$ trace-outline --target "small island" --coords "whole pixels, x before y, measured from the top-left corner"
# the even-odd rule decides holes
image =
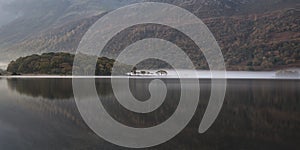
[[[44,53],[40,55],[35,54],[28,56],[19,58],[13,61],[8,64],[7,70],[0,70],[0,76],[3,75],[9,76],[32,75],[72,75],[74,67],[82,68],[82,72],[86,73],[85,75],[90,75],[95,66],[92,66],[90,60],[98,58],[94,56],[89,56],[82,54],[76,54],[80,62],[80,67],[73,63],[75,56],[74,54],[59,52],[61,53],[56,53],[50,52],[52,53]],[[130,65],[122,64],[115,61],[115,60],[104,57],[100,57],[97,61],[95,72],[95,76],[108,76],[112,75],[112,69],[115,63],[117,63],[118,71],[116,75],[139,76],[167,76],[168,72],[164,70],[150,71],[142,70],[138,70],[137,68]],[[129,69],[132,72],[127,73]],[[86,66],[83,69],[82,66]]]
[[[126,73],[126,75],[131,76],[164,76],[168,75],[168,72],[164,70],[161,70],[153,72],[149,71],[141,70],[137,70],[137,68],[135,67],[130,71],[132,72]]]
[[[74,54],[65,53],[59,52],[61,53],[46,53],[39,55],[36,54],[24,57],[21,57],[14,61],[11,61],[8,66],[6,71],[0,72],[1,74],[12,75],[68,75],[72,75],[73,67],[79,67],[73,64],[75,56]],[[90,60],[95,58],[95,56],[89,56],[82,54],[77,54],[80,61],[80,65],[86,66],[82,72],[89,72],[96,67],[95,72],[95,76],[107,76],[111,75],[113,66],[115,62],[115,60],[104,57],[98,58],[96,66],[92,66],[90,63]],[[132,67],[128,65],[122,64],[120,68],[125,70]]]

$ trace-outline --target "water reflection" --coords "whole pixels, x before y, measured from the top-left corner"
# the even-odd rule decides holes
[[[21,79],[23,78],[8,78],[7,81],[8,87],[12,90],[14,90],[21,94],[24,94],[33,97],[41,97],[49,99],[68,99],[72,97],[73,95],[72,84],[72,80],[70,79],[46,79],[38,78],[40,79],[27,78]]]
[[[199,124],[207,105],[210,93],[210,80],[200,80],[201,89],[200,102],[198,109],[194,117],[190,123],[180,134],[170,141],[166,143],[150,149],[234,149],[299,149],[300,129],[300,80],[229,80],[228,85],[227,92],[223,108],[218,118],[211,128],[204,134],[197,134]],[[96,136],[84,123],[77,109],[73,96],[71,79],[1,79],[0,84],[0,149],[111,149],[123,149],[107,142]],[[166,100],[158,110],[148,114],[139,114],[130,112],[121,106],[117,101],[113,93],[109,79],[97,79],[95,83],[103,104],[110,115],[120,122],[127,125],[137,127],[147,127],[156,125],[162,122],[172,115],[177,106],[180,95],[180,90],[179,81],[168,79],[164,80],[167,86],[168,91]],[[131,90],[136,98],[142,100],[146,100],[149,96],[148,85],[151,80],[136,79],[130,81]]]
[[[116,120],[128,126],[139,128],[143,128],[155,126],[161,123],[169,118],[175,111],[179,102],[180,96],[180,85],[178,80],[169,79],[165,79],[164,81],[168,90],[165,101],[163,103],[159,108],[152,112],[146,114],[136,113],[128,110],[119,103],[114,94],[112,90],[111,84],[109,80],[104,81],[100,84],[96,84],[98,94],[106,111]],[[135,96],[138,100],[143,101],[148,100],[150,96],[149,87],[149,83],[153,80],[149,79],[131,79],[129,86],[132,92],[133,96]],[[103,90],[108,92],[103,96]],[[160,85],[153,85],[154,87]],[[117,92],[123,92],[122,90]]]

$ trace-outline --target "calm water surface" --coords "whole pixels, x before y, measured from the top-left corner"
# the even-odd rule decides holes
[[[299,149],[300,145],[300,80],[229,80],[225,101],[221,113],[211,128],[205,134],[198,134],[198,128],[199,124],[207,105],[210,92],[210,80],[200,80],[201,90],[200,102],[197,112],[192,120],[189,124],[180,134],[170,141],[161,145],[151,148],[152,149],[176,149],[183,150],[200,149],[207,150],[221,149],[227,150],[244,149],[248,150],[271,149]],[[2,78],[0,81],[0,150],[20,150],[41,149],[45,150],[68,149],[73,150],[80,149],[125,149],[109,143],[95,135],[86,125],[82,119],[78,111],[73,97],[72,84],[72,79],[26,79],[14,78],[10,79]],[[109,79],[96,79],[96,86],[100,97],[105,108],[115,119],[124,124],[135,127],[149,127],[154,126],[162,122],[172,115],[175,110],[179,100],[180,94],[180,86],[179,81],[172,79],[164,79],[168,89],[167,98],[161,107],[157,110],[146,115],[132,113],[121,106],[114,97]],[[137,99],[146,100],[150,95],[148,89],[149,80],[143,79],[132,79],[130,83],[132,93]]]

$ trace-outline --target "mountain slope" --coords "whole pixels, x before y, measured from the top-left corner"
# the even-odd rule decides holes
[[[300,65],[299,35],[300,31],[299,26],[299,2],[292,0],[262,0],[240,0],[236,1],[228,0],[190,0],[186,1],[178,0],[158,0],[162,2],[172,3],[191,11],[204,20],[216,38],[222,49],[227,65],[228,69],[235,70],[270,70],[285,67],[292,67]],[[93,12],[92,5],[97,6],[96,3],[100,2],[112,8],[136,2],[132,0],[123,1],[123,4],[116,0],[110,1],[104,1],[88,0],[84,1],[76,0],[71,4],[66,4],[68,9],[63,13],[55,18],[51,26],[41,31],[33,29],[34,34],[21,40],[1,49],[4,55],[0,56],[0,60],[10,61],[11,59],[35,53],[56,52],[64,51],[74,53],[81,38],[91,25],[104,14],[100,15],[92,15],[97,13]],[[133,31],[128,30],[116,38],[118,44],[110,46],[108,50],[114,53],[114,50],[131,43],[135,40],[151,36],[155,30],[162,31],[164,27],[139,26]],[[196,54],[191,50],[196,49],[191,43],[187,43],[182,39],[181,44],[187,45],[190,54],[200,59],[195,64],[200,69],[207,69],[206,63],[201,54]],[[164,37],[171,40],[180,36],[168,30]],[[160,64],[156,64],[156,67],[160,67],[165,66]],[[76,17],[72,17],[73,12],[77,13]],[[150,67],[154,64],[149,64]]]
[[[288,8],[295,7],[297,4],[299,7],[299,1],[297,0],[149,0],[147,1],[161,2],[173,4],[184,8],[192,12],[201,18],[207,18],[225,16],[243,15],[256,14],[265,13],[269,11],[271,11]]]
[[[119,7],[125,5],[135,2],[137,0],[27,0],[25,1],[21,0],[17,0],[7,6],[10,11],[16,11],[22,15],[18,18],[12,22],[0,28],[0,47],[6,47],[16,43],[22,42],[23,40],[34,37],[42,33],[47,30],[59,27],[64,24],[70,22],[75,21],[97,15],[105,12]]]

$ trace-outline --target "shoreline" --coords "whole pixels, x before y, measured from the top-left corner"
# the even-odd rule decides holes
[[[191,74],[195,73],[190,71],[192,70],[178,70],[177,72],[173,70],[168,70],[169,75],[163,76],[155,76],[157,75],[149,76],[128,76],[124,75],[118,76],[83,76],[61,75],[51,75],[39,74],[33,75],[35,74],[14,75],[4,75],[0,76],[0,78],[47,78],[60,79],[58,78],[64,79],[62,78],[71,79],[76,78],[89,79],[93,78],[98,79],[110,79],[114,78],[127,79],[180,79],[177,75],[178,71],[183,76],[182,79],[229,79],[232,80],[237,79],[235,80],[244,79],[260,79],[281,80],[300,80],[300,76],[296,77],[290,77],[288,76],[284,77],[276,76],[276,72],[274,71],[226,71],[226,73],[225,77],[213,78],[212,78],[211,73],[210,71],[197,71],[197,76]],[[214,72],[218,74],[218,71]]]
[[[109,76],[99,76],[95,77],[91,76],[84,76],[86,77],[79,76],[75,77],[71,76],[13,76],[15,77],[7,76],[0,76],[0,80],[3,79],[146,79],[166,79],[175,80],[179,79],[179,78],[171,77],[164,77],[159,78],[155,77],[149,77],[145,78],[139,77],[135,77],[117,76],[113,77]],[[181,78],[182,79],[191,79],[206,80],[210,80],[212,79],[219,80],[223,79],[228,80],[300,80],[300,78],[285,78],[281,77],[267,78],[260,77],[262,78],[229,78],[231,77],[223,78],[194,78],[188,77],[190,78]]]
[[[221,78],[217,78],[195,77],[186,77],[182,78],[170,77],[137,77],[119,76],[0,76],[0,79],[146,79],[168,79],[172,80],[183,79],[190,79],[209,80],[213,79],[218,80],[224,79],[227,80],[300,80],[299,76],[294,78],[290,77],[272,77],[268,78],[264,77],[257,77],[253,78],[249,77],[238,77],[240,78],[234,77]]]

